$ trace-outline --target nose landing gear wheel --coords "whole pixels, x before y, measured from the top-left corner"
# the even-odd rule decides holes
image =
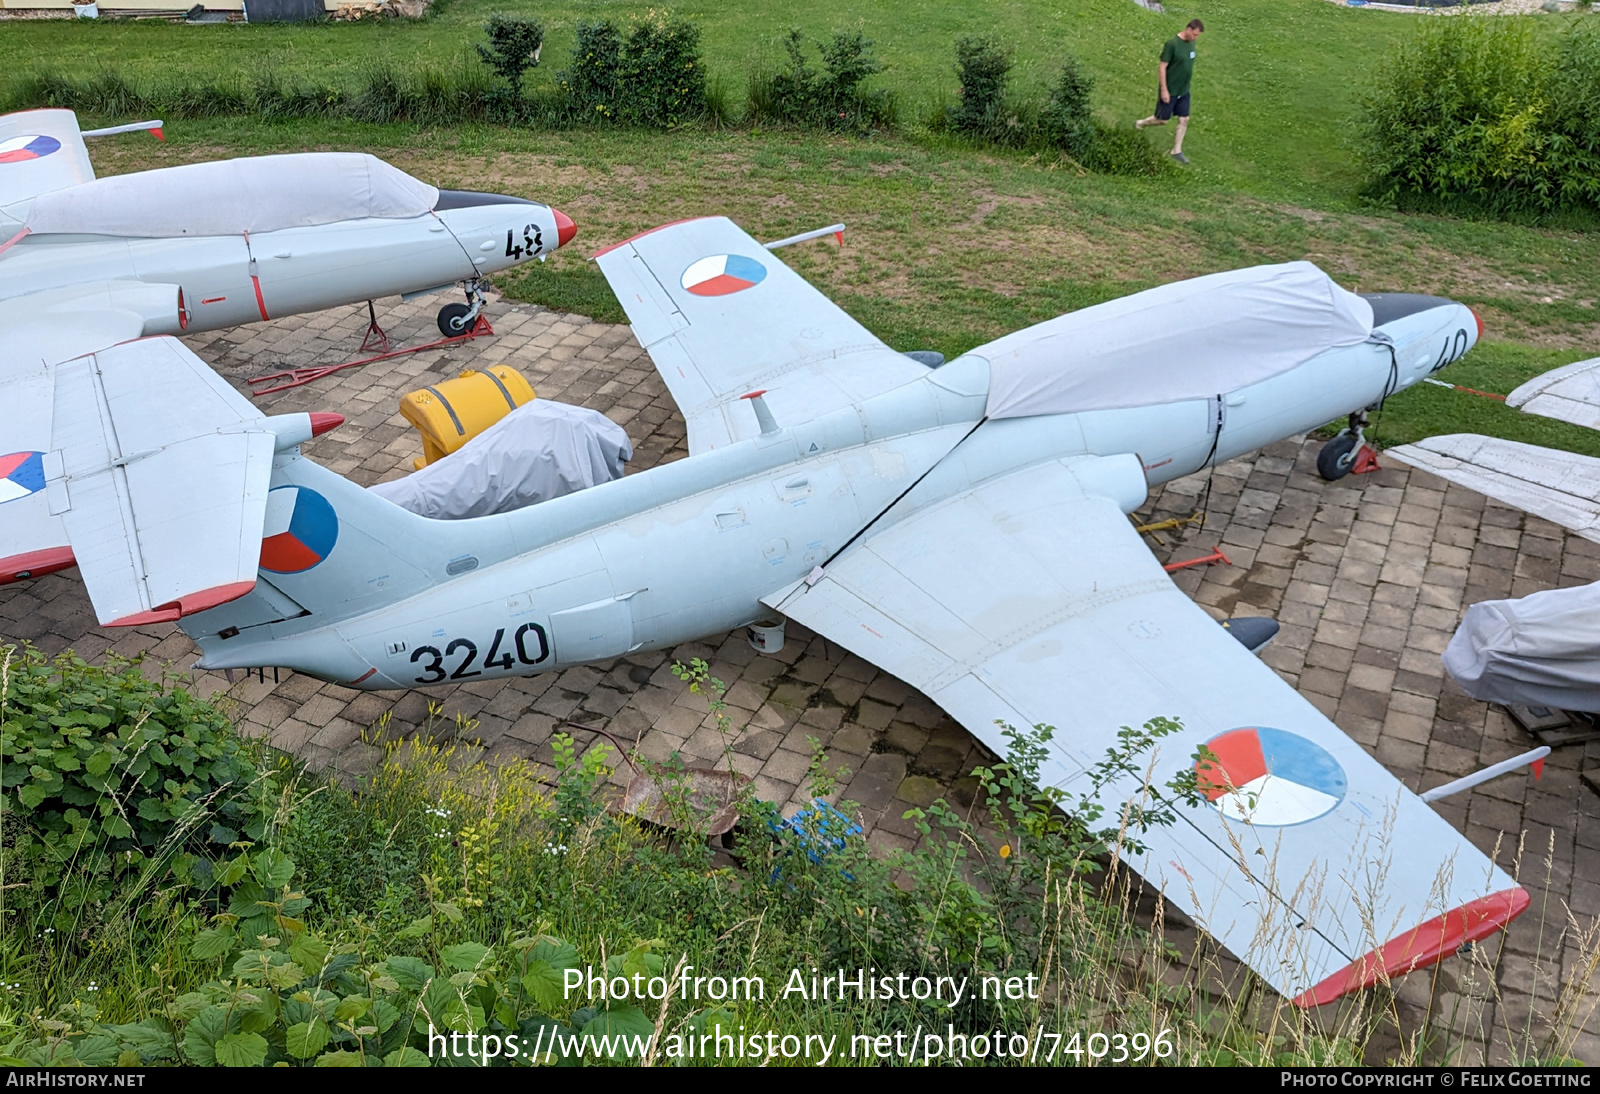
[[[438,328],[445,337],[456,337],[467,333],[475,317],[473,310],[468,304],[454,303],[443,307],[438,311],[437,322]]]
[[[1361,439],[1353,433],[1342,433],[1324,444],[1317,457],[1317,469],[1320,476],[1327,481],[1336,481],[1348,475],[1353,469]]]

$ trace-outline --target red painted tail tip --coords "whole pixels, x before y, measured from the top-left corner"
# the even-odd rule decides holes
[[[164,142],[165,139],[162,127],[153,127],[150,131],[158,141]]]
[[[1400,935],[1294,998],[1293,1004],[1302,1008],[1324,1005],[1344,995],[1437,963],[1469,942],[1478,941],[1500,931],[1527,908],[1531,900],[1526,890],[1516,887],[1485,896],[1428,921]]]
[[[1542,778],[1542,772],[1544,768],[1546,757],[1533,761],[1530,766],[1535,778],[1538,779]]]
[[[844,239],[844,235],[843,231],[834,233],[834,234],[839,246],[843,247]]]
[[[24,553],[0,559],[0,585],[38,577],[72,567],[76,562],[70,546],[61,546]]]
[[[189,594],[145,612],[136,613],[107,623],[107,627],[135,626],[174,621],[182,617],[204,611],[244,596],[254,588],[255,580],[223,585]]]
[[[1477,331],[1477,338],[1481,340],[1485,330],[1483,321],[1480,315],[1474,309],[1468,308],[1475,320]]]
[[[316,437],[335,429],[344,424],[345,420],[344,415],[328,412],[309,413],[312,436]]]
[[[578,230],[572,219],[558,209],[552,209],[558,229],[558,246],[564,246],[574,238]]]

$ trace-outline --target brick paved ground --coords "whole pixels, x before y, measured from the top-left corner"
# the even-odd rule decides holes
[[[1423,474],[1396,468],[1330,485],[1314,475],[1315,442],[1286,441],[1215,470],[1207,529],[1165,535],[1162,558],[1193,558],[1220,544],[1234,564],[1181,571],[1177,583],[1217,617],[1268,613],[1284,625],[1264,658],[1409,786],[1424,790],[1532,746],[1501,711],[1464,697],[1444,676],[1438,658],[1467,603],[1600,579],[1600,546]],[[969,770],[985,758],[966,732],[908,686],[790,624],[788,645],[777,657],[759,657],[737,634],[549,676],[470,684],[428,692],[364,693],[290,674],[228,684],[220,674],[195,674],[201,691],[229,695],[244,728],[320,766],[355,775],[371,765],[379,749],[361,736],[387,714],[386,733],[454,732],[458,721],[495,756],[549,760],[549,739],[565,719],[599,727],[657,760],[675,751],[708,762],[724,748],[703,703],[670,674],[672,660],[704,656],[724,682],[738,736],[733,760],[766,798],[799,806],[813,738],[823,742],[834,765],[851,769],[841,795],[860,804],[873,847],[910,847],[916,833],[900,815],[941,795],[970,802]],[[634,471],[687,455],[683,421],[630,331],[540,309],[496,302],[488,309],[497,337],[376,363],[261,401],[267,411],[338,410],[348,424],[306,446],[317,461],[366,485],[405,472],[421,444],[395,411],[400,394],[475,365],[506,362],[524,371],[541,396],[600,409],[626,428],[635,445]],[[1497,962],[1496,988],[1455,959],[1442,967],[1433,1013],[1473,1030],[1526,1029],[1529,1012],[1548,1013],[1559,983],[1584,973],[1568,919],[1588,926],[1600,912],[1600,812],[1578,773],[1600,760],[1600,745],[1558,749],[1540,782],[1514,775],[1438,804],[1440,813],[1524,880],[1536,901],[1489,957]],[[189,640],[170,624],[116,633],[98,630],[74,572],[0,590],[0,634],[91,657],[142,652],[181,671],[195,656]],[[279,367],[340,361],[355,356],[366,313],[342,310],[191,338],[190,345],[232,381]],[[433,340],[436,297],[379,310],[398,345]],[[1168,485],[1143,512],[1159,518],[1191,512],[1206,483],[1198,476]],[[1578,1055],[1600,1061],[1600,1024],[1590,990],[1579,1013]],[[1400,987],[1401,1010],[1414,1022],[1428,1002],[1429,980],[1416,975]]]

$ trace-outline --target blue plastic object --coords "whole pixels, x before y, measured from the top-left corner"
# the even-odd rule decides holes
[[[792,842],[793,847],[803,851],[812,864],[820,863],[831,854],[845,847],[847,838],[862,835],[863,828],[822,799],[813,799],[813,808],[800,810],[790,818],[782,820],[769,820],[768,825],[773,836],[781,842]],[[781,872],[781,864],[773,869],[772,880],[777,880]],[[844,872],[845,879],[854,880],[850,873]]]

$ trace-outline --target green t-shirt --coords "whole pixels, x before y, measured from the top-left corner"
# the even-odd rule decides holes
[[[1174,99],[1190,93],[1192,74],[1196,55],[1195,42],[1184,41],[1180,36],[1175,36],[1165,43],[1160,56],[1160,61],[1167,64],[1166,80],[1169,93]]]

